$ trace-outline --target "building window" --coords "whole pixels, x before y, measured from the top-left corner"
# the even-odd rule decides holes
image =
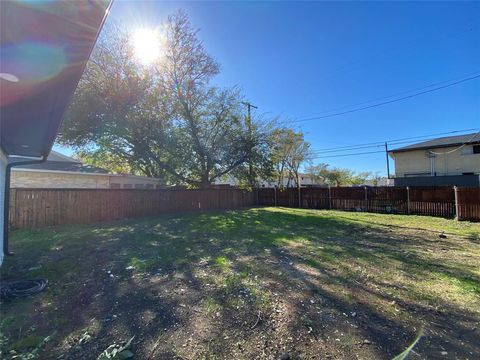
[[[152,184],[145,184],[145,189],[153,189],[154,187],[154,185]]]
[[[472,172],[463,172],[462,175],[474,175],[474,173]]]
[[[113,189],[119,189],[121,188],[121,184],[117,183],[110,183],[110,188]]]
[[[123,188],[126,189],[132,189],[133,185],[132,187],[132,184],[123,184]]]
[[[135,189],[144,189],[145,188],[144,184],[135,184]]]
[[[475,145],[471,146],[466,146],[462,148],[462,150],[461,154],[464,155],[480,154],[480,145]]]

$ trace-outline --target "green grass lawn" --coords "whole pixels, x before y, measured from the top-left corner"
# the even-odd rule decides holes
[[[47,291],[33,297],[1,304],[0,343],[5,358],[36,358],[95,359],[110,345],[124,343],[134,337],[129,348],[138,359],[207,359],[298,358],[389,359],[407,347],[422,330],[423,334],[410,358],[479,358],[480,351],[480,224],[426,217],[278,208],[253,208],[244,210],[179,214],[101,224],[13,232],[10,242],[16,257],[7,258],[1,270],[2,281],[30,278],[45,277],[50,281]]]

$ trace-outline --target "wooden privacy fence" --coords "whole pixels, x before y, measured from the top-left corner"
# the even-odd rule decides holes
[[[277,190],[277,189],[259,189],[254,192],[249,192],[234,188],[199,190],[160,190],[112,189],[11,189],[9,225],[12,229],[31,228],[69,224],[90,223],[184,211],[215,209],[230,209],[258,205],[297,207],[316,209],[334,209],[385,213],[414,214],[447,217],[456,217],[460,220],[480,221],[480,188],[424,187],[405,188],[395,187],[334,187],[330,188],[310,188]]]
[[[277,189],[268,188],[258,189],[258,205],[264,205],[309,208],[316,209],[333,209],[353,211],[406,214],[426,215],[452,218],[456,217],[460,220],[480,221],[480,188],[431,187],[332,187],[330,188],[316,188],[286,189],[281,191]]]
[[[18,189],[11,189],[10,196],[10,207],[9,224],[12,229],[27,228],[38,228],[48,226],[71,224],[90,223],[176,212],[211,209],[231,209],[256,205],[255,194],[237,189],[181,190],[90,189]]]
[[[480,188],[457,188],[457,199],[458,205],[457,210],[459,219],[462,220],[480,221]]]

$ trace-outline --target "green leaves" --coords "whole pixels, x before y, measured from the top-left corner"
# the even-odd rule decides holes
[[[366,180],[371,179],[372,183],[381,179],[379,175],[368,172],[360,172],[358,173],[354,171],[349,169],[335,168],[330,168],[329,164],[321,163],[314,166],[307,167],[306,171],[312,178],[316,182],[322,184],[328,184],[334,186],[359,185],[364,184]]]
[[[272,155],[272,161],[275,165],[277,178],[277,186],[281,188],[288,185],[298,184],[297,183],[300,166],[304,163],[310,161],[310,144],[304,140],[304,134],[301,132],[295,132],[290,129],[282,128],[273,131],[270,140],[271,145],[273,150]]]
[[[129,34],[116,27],[111,27],[98,43],[78,87],[74,98],[65,118],[59,140],[61,144],[75,147],[88,163],[117,172],[126,172],[164,178],[169,184],[180,184],[195,187],[207,187],[222,176],[241,168],[248,159],[260,163],[264,160],[262,142],[262,132],[255,127],[250,134],[246,130],[244,109],[240,104],[242,97],[238,89],[220,89],[209,85],[210,80],[219,73],[219,66],[207,52],[184,12],[169,17],[164,27],[166,43],[162,44],[165,56],[154,66],[146,68],[138,65],[134,58]]]

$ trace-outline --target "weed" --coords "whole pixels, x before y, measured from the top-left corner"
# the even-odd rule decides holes
[[[222,305],[221,305],[212,297],[208,297],[205,301],[204,299],[203,305],[208,315],[210,315],[214,314],[218,312],[222,309]]]

